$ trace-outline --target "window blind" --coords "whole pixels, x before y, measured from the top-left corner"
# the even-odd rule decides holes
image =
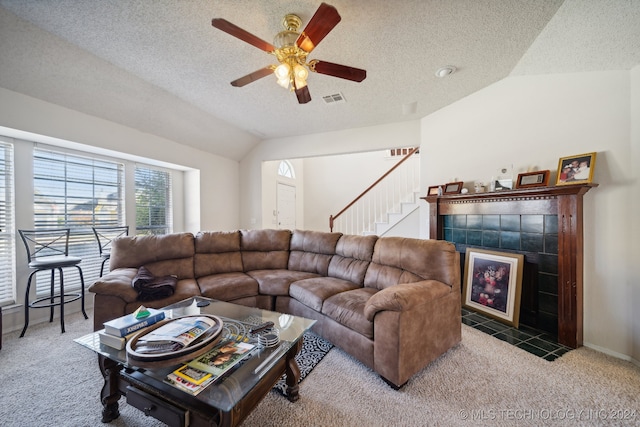
[[[173,228],[172,217],[172,187],[171,174],[170,172],[139,165],[135,168],[136,222],[136,230],[137,234],[166,234],[171,233]]]
[[[66,153],[36,147],[34,151],[34,219],[35,229],[60,228],[70,228],[69,254],[83,258],[81,265],[86,286],[98,278],[101,260],[99,256],[98,245],[92,230],[92,226],[111,226],[124,225],[124,205],[123,164],[118,162]],[[65,291],[80,288],[79,276],[73,273],[65,275]],[[49,295],[49,279],[43,277],[36,286],[38,296]]]
[[[0,140],[0,305],[7,305],[15,303],[15,297],[16,293],[15,284],[15,254],[14,205],[13,164],[13,145]]]

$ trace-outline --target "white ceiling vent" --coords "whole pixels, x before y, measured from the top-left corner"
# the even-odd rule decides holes
[[[326,96],[323,96],[323,99],[326,104],[328,104],[347,103],[344,97],[341,93],[338,93],[330,95]]]

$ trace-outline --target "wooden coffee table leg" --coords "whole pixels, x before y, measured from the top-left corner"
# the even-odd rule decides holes
[[[302,347],[302,339],[297,344],[292,347],[287,354],[286,361],[286,369],[285,367],[287,389],[286,392],[288,400],[295,403],[299,398],[299,391],[300,369],[294,357],[298,354]]]
[[[107,423],[119,417],[118,401],[120,397],[119,388],[119,377],[118,375],[123,366],[103,356],[99,355],[98,358],[100,369],[104,379],[104,384],[101,391],[101,403],[103,404],[102,419],[102,423]]]

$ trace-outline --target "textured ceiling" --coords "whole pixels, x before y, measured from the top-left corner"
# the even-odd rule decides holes
[[[232,87],[228,82],[275,62],[274,57],[210,26],[212,17],[221,17],[269,42],[280,29],[283,15],[296,12],[306,24],[321,2],[306,0],[0,0],[0,86],[5,88],[237,160],[263,139],[307,134],[418,119],[512,74],[513,75],[617,69],[628,69],[640,63],[640,1],[630,0],[369,0],[328,0],[338,11],[343,19],[312,53],[311,58],[367,69],[367,79],[358,83],[312,73],[307,81],[313,101],[299,106],[295,95],[276,85],[275,78],[267,77],[242,88]],[[438,79],[434,70],[449,63],[459,70],[448,78]],[[328,106],[321,97],[340,92],[348,102]]]

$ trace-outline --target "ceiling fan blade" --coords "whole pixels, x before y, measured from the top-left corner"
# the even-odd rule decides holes
[[[233,36],[262,50],[270,53],[274,51],[275,47],[271,44],[263,40],[241,28],[224,19],[218,18],[212,19],[212,26]]]
[[[261,69],[242,77],[231,82],[231,85],[235,87],[242,87],[257,80],[267,76],[273,74],[273,66],[268,66],[262,69]]]
[[[298,100],[299,104],[305,104],[311,101],[311,96],[308,87],[306,85],[299,89],[296,88],[295,92]]]
[[[329,32],[340,22],[341,18],[335,7],[332,6],[325,3],[322,3],[317,10],[305,28],[296,41],[297,46],[308,53],[312,51]]]
[[[319,60],[314,60],[309,63],[309,69],[318,73],[332,76],[357,82],[363,81],[366,77],[366,70],[356,68],[333,63]]]

